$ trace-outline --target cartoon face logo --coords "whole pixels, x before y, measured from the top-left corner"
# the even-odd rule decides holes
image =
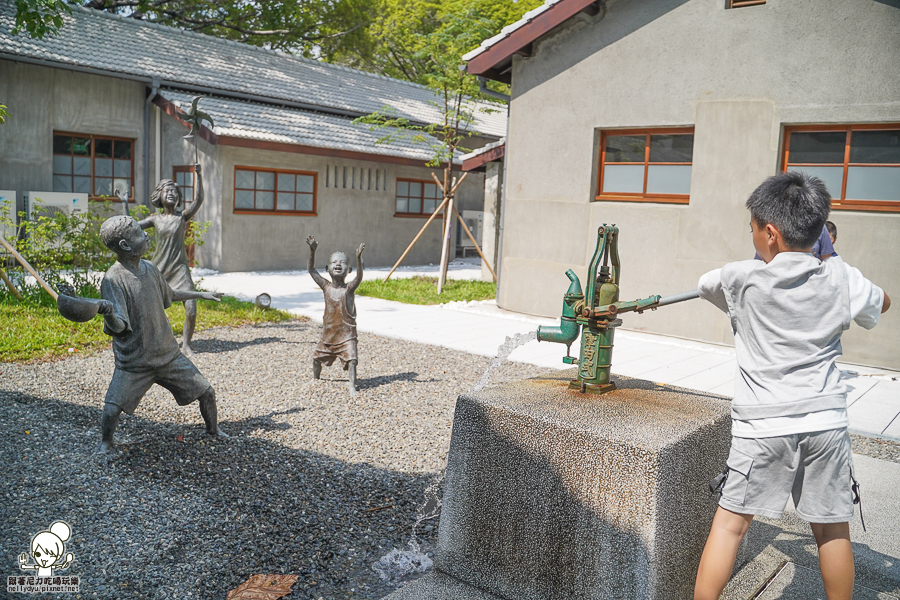
[[[31,554],[36,564],[28,565],[28,556],[24,553],[19,555],[20,570],[36,570],[39,577],[51,577],[54,570],[60,570],[68,568],[74,557],[72,553],[65,554],[65,559],[61,558],[65,550],[65,542],[71,537],[71,528],[64,521],[56,521],[50,527],[48,531],[42,531],[33,537],[31,544]]]

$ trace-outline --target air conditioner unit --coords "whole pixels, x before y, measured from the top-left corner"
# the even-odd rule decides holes
[[[8,240],[14,237],[16,232],[17,218],[17,195],[16,191],[4,190],[0,190],[0,216],[7,217],[0,222],[0,236]],[[4,223],[7,219],[12,225],[12,227]]]
[[[463,210],[461,213],[462,219],[476,241],[481,245],[482,232],[483,226],[483,211]],[[457,223],[458,231],[458,246],[465,248],[473,248],[474,244],[467,234],[466,235],[461,226]]]
[[[25,211],[29,219],[42,216],[51,217],[60,212],[70,215],[85,213],[89,210],[88,193],[30,191],[25,193]]]

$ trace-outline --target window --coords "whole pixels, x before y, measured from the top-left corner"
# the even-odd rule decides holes
[[[260,170],[247,167],[236,167],[235,175],[234,213],[281,213],[314,215],[316,210],[316,173],[278,170]]]
[[[185,205],[191,204],[194,199],[194,166],[173,166],[173,179],[181,190],[183,201]]]
[[[900,124],[884,125],[855,125],[787,127],[785,133],[783,168],[789,171],[801,171],[819,178],[824,182],[833,199],[832,207],[838,209],[900,211]]]
[[[767,0],[726,0],[727,4],[726,8],[735,8],[765,4]]]
[[[693,128],[676,129],[655,129],[606,131],[602,133],[597,200],[624,200],[675,203],[688,203],[689,199],[692,160]]]
[[[395,216],[407,215],[430,216],[440,204],[443,198],[441,189],[433,182],[397,179],[396,190],[396,209]]]
[[[76,134],[53,133],[53,191],[87,193],[93,198],[115,196],[116,189],[122,194],[131,191],[133,183],[133,140]]]

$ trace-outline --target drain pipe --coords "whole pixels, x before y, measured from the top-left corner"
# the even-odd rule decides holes
[[[153,99],[157,96],[161,83],[160,78],[154,77],[150,84],[151,88],[144,105],[144,120],[143,129],[144,133],[143,148],[143,165],[144,169],[143,196],[140,203],[149,207],[150,187],[150,166],[149,162],[150,144],[150,109]]]
[[[476,76],[479,83],[479,91],[481,94],[501,100],[507,103],[510,101],[510,96],[490,89],[487,86],[487,78],[480,76]]]
[[[502,270],[504,231],[504,222],[506,209],[507,195],[507,177],[509,162],[509,133],[510,107],[508,104],[507,111],[507,121],[504,156],[501,165],[503,171],[501,179],[501,193],[499,223],[499,229],[496,264],[494,266],[497,280],[495,294],[495,298],[498,299],[497,306],[502,308],[499,302],[500,293],[500,286],[502,279]]]

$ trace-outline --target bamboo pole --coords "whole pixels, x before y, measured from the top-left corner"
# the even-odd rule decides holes
[[[429,218],[392,268],[383,281],[386,282],[401,263],[430,224],[444,207],[448,199],[445,199]]]
[[[58,297],[58,295],[43,279],[19,253],[0,235],[0,242],[13,256],[16,260],[34,276],[40,285],[52,296],[55,301]]]
[[[486,265],[492,276],[495,283],[497,280],[496,275],[481,250],[477,242],[457,210],[454,207],[454,212],[465,232],[473,243],[478,253],[482,260],[484,265]]]
[[[20,302],[24,300],[20,293],[15,287],[5,272],[1,267],[0,270],[0,279],[2,279],[10,291]]]

